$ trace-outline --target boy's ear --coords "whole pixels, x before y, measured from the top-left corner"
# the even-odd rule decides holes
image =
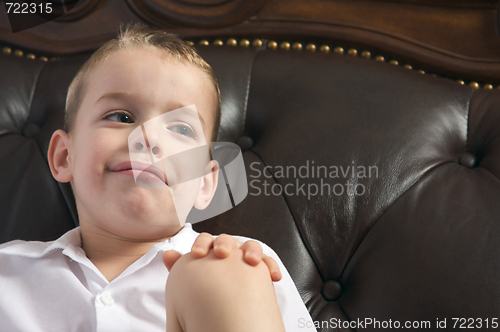
[[[211,172],[202,177],[200,185],[200,189],[196,200],[194,206],[196,209],[201,210],[205,209],[210,203],[214,195],[217,188],[219,172],[219,164],[215,159],[210,161]]]
[[[52,136],[49,144],[48,155],[47,154],[50,169],[53,176],[56,181],[64,183],[69,182],[72,178],[70,158],[69,151],[69,142],[70,144],[69,135],[65,131],[61,130],[56,130]]]

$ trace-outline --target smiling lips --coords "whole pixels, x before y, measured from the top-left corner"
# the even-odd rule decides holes
[[[133,175],[135,179],[148,182],[160,182],[164,185],[168,186],[168,182],[165,174],[159,169],[153,165],[134,161],[134,162],[126,161],[128,162],[119,163],[110,168],[110,171],[123,174],[129,175]]]

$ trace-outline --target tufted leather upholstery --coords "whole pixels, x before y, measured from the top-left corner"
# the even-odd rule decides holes
[[[286,52],[245,48],[199,46],[199,51],[216,70],[222,91],[223,115],[219,140],[237,142],[242,146],[250,186],[248,197],[238,206],[222,215],[195,225],[195,230],[248,236],[262,240],[276,250],[291,274],[314,319],[322,322],[335,318],[350,320],[370,318],[389,321],[428,320],[435,326],[436,319],[448,318],[449,329],[452,317],[494,318],[500,310],[500,245],[500,90],[476,90],[449,80],[425,75],[396,66],[365,59],[329,54]],[[85,57],[70,58],[47,63],[0,54],[0,242],[19,238],[29,240],[52,240],[77,225],[75,205],[69,185],[54,182],[47,165],[46,153],[51,133],[62,125],[66,89]],[[311,175],[313,166],[326,166],[328,170],[339,169],[338,177]],[[308,166],[309,176],[280,173],[278,168]],[[314,192],[315,184],[324,194],[307,195],[308,188]],[[378,173],[368,176],[369,166],[375,167]],[[355,167],[356,172],[341,173],[348,167]],[[279,194],[277,183],[288,192]],[[364,168],[367,176],[357,172]]]

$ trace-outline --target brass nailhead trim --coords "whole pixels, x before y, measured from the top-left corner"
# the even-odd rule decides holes
[[[291,49],[295,51],[301,51],[304,49],[310,52],[315,52],[318,50],[323,53],[327,54],[331,52],[330,45],[324,44],[317,46],[313,43],[304,44],[300,42],[295,42],[291,44],[289,41],[281,41],[278,45],[278,42],[274,40],[269,40],[266,45],[266,48],[272,50],[281,49],[287,51]],[[373,56],[371,52],[367,50],[363,50],[359,54],[357,49],[353,48],[348,48],[346,52],[342,46],[337,46],[333,48],[333,52],[340,55],[347,54],[354,57],[359,55],[364,58],[369,59],[374,59],[380,62],[385,62],[386,60],[384,56],[380,55]],[[251,42],[247,39],[240,39],[239,42],[234,38],[230,38],[226,40],[226,45],[246,47],[252,46],[258,48],[263,47],[264,43],[262,39],[255,39]],[[415,70],[422,74],[427,74],[423,69],[414,69],[412,65],[408,64],[404,64],[403,67],[410,70]],[[476,89],[481,88],[481,86],[478,82],[469,82],[468,85]],[[224,43],[220,38],[213,41],[213,45],[223,45]],[[492,89],[495,87],[491,84],[483,84],[482,89]],[[395,59],[387,61],[391,64],[398,66],[400,65],[399,61]],[[207,40],[200,40],[199,43],[203,45],[207,45]],[[458,83],[463,85],[467,84],[462,80],[457,80]],[[438,77],[438,75],[428,73],[434,77]],[[500,89],[500,85],[496,88]]]
[[[278,45],[276,41],[269,41],[267,44],[267,48],[271,49],[272,50],[276,50],[278,47]]]
[[[252,46],[258,48],[258,47],[262,47],[263,43],[262,40],[258,39],[254,39],[252,43]]]
[[[344,49],[341,47],[338,46],[334,48],[334,53],[341,55],[344,54]]]
[[[302,51],[303,47],[303,45],[301,43],[297,42],[296,42],[292,44],[292,49],[296,51]]]
[[[469,86],[475,89],[478,89],[479,88],[479,84],[476,82],[471,82],[470,81]]]
[[[316,45],[312,43],[308,43],[306,46],[306,50],[310,52],[315,52],[316,50]]]
[[[3,46],[2,48],[1,46],[1,51],[5,54],[10,55],[14,55],[20,57],[25,57],[32,60],[36,60],[37,56],[33,53],[29,52],[26,53],[26,52],[20,49],[14,49],[11,47],[7,46]],[[38,59],[39,60],[47,62],[50,59],[46,56],[39,56]],[[50,60],[55,60],[58,58],[54,57],[51,57]]]
[[[238,44],[236,40],[237,39],[231,38],[229,38],[226,42],[227,45],[232,46],[237,46]]]
[[[288,51],[289,50],[291,46],[289,42],[284,41],[280,43],[280,49]]]
[[[280,48],[287,51],[291,49],[298,51],[302,51],[304,48],[304,44],[297,42],[291,43],[287,41],[283,41],[278,45],[277,41],[273,40],[269,40],[266,45],[267,49],[274,50]],[[250,45],[257,48],[263,47],[264,43],[262,39],[255,39],[251,42],[247,39],[242,39],[238,42],[235,38],[230,38],[226,40],[226,45],[234,46],[249,47]],[[5,46],[0,50],[6,54],[12,54],[16,56],[22,57],[24,56],[29,59],[37,59],[36,55],[32,53],[25,54],[23,50],[19,49],[13,50],[10,46]],[[304,49],[310,52],[315,52],[319,49],[320,52],[327,54],[331,52],[330,46],[326,44],[322,44],[319,48],[313,43],[307,43]],[[333,50],[334,53],[341,55],[345,53],[344,48],[340,46],[336,46]],[[360,54],[362,58],[371,59],[372,55],[370,51],[364,50]],[[38,59],[45,62],[49,61],[57,60],[56,57],[39,56]],[[358,56],[358,51],[354,48],[349,48],[346,53],[351,56]],[[481,86],[478,82],[472,81],[467,84],[472,88],[477,89],[481,88]],[[215,45],[221,46],[225,44],[222,39],[215,39],[212,43]],[[495,87],[491,84],[486,83],[482,85],[483,89],[491,90]],[[377,61],[385,62],[385,57],[381,55],[377,55],[373,58]],[[197,44],[204,45],[210,45],[209,41],[205,39],[200,39]],[[404,68],[411,70],[414,70],[411,64],[404,64]],[[394,65],[399,65],[398,61],[393,59],[388,62]],[[458,84],[465,85],[465,81],[459,79],[455,80]],[[189,40],[185,42],[194,47],[194,42]],[[425,70],[419,69],[418,72],[422,74],[426,74]],[[434,77],[438,76],[435,74],[429,74]],[[496,88],[500,90],[500,84]]]
[[[330,47],[327,45],[321,45],[320,50],[320,52],[327,54],[330,53]]]
[[[240,40],[240,41],[239,45],[243,47],[249,47],[250,45],[250,44],[249,40],[245,39],[244,39]]]

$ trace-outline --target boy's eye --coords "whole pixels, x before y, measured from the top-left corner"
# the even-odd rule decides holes
[[[196,135],[193,130],[189,126],[185,125],[174,125],[176,126],[169,127],[168,130],[172,131],[178,134],[185,136],[196,138]]]
[[[122,112],[117,112],[106,116],[105,118],[109,120],[124,123],[134,123],[134,121],[131,116],[126,113]]]

